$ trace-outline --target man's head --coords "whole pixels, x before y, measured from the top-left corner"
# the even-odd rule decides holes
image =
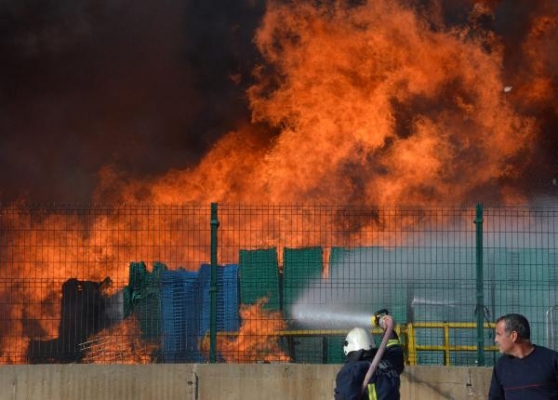
[[[496,323],[495,336],[494,340],[502,354],[509,354],[513,355],[515,349],[520,345],[525,343],[530,344],[530,328],[528,320],[523,315],[517,314],[507,314],[497,319]]]
[[[360,327],[354,328],[347,334],[343,349],[346,356],[353,351],[364,350],[372,350],[375,346],[375,342],[370,332],[365,329]]]

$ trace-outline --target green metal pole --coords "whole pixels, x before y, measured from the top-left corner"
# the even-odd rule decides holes
[[[484,341],[484,298],[483,275],[483,208],[481,203],[478,203],[476,209],[476,217],[475,221],[476,227],[476,291],[477,303],[476,307],[477,325],[477,362],[478,366],[485,366]]]
[[[217,232],[219,224],[217,208],[217,203],[211,203],[211,251],[210,258],[211,256],[210,299],[210,363],[216,363],[216,349],[217,327],[217,247]]]

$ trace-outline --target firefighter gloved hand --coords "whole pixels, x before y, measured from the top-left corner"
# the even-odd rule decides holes
[[[394,322],[394,321],[392,317],[393,316],[387,315],[384,316],[382,316],[379,321],[379,326],[385,331],[387,328],[386,321],[391,321],[393,326]]]

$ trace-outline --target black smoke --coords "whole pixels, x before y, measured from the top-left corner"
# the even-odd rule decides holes
[[[216,140],[248,116],[244,92],[250,80],[255,54],[252,37],[263,9],[259,1],[202,1],[106,0],[47,1],[9,0],[0,4],[0,201],[88,202],[98,182],[98,170],[108,165],[132,178],[157,176],[172,168],[182,168],[195,164]]]

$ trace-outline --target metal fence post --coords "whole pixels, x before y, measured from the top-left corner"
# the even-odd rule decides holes
[[[477,366],[485,366],[484,343],[484,298],[483,275],[483,208],[481,203],[478,203],[476,207],[476,217],[475,221],[476,227],[476,292],[477,302],[475,311],[477,319]]]
[[[217,231],[219,226],[218,213],[217,211],[218,207],[217,203],[211,203],[211,252],[210,256],[211,260],[210,293],[210,363],[216,363],[216,348],[217,326],[217,249]]]

